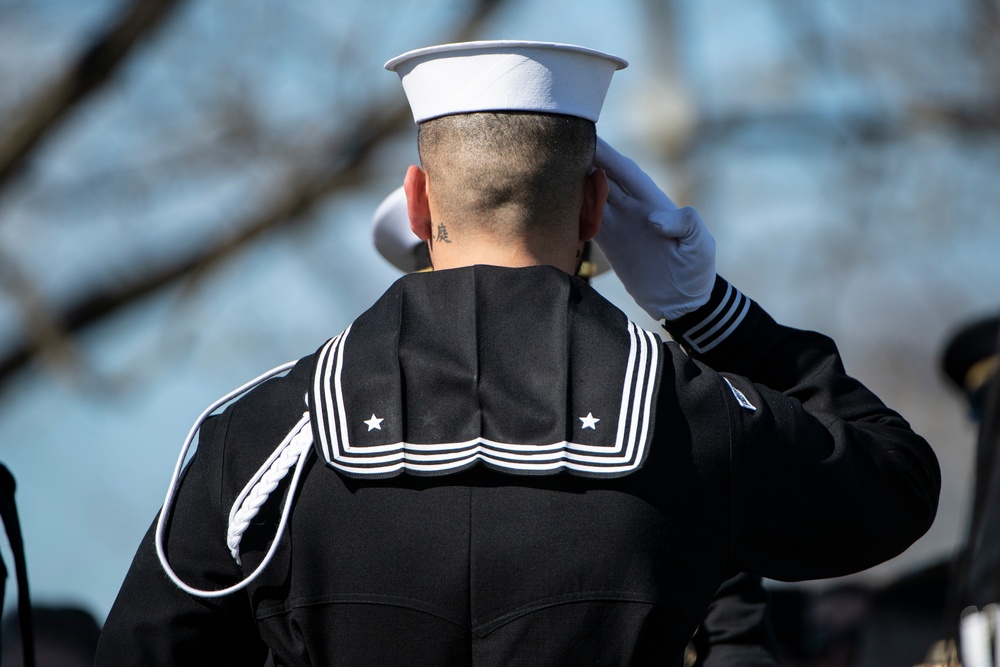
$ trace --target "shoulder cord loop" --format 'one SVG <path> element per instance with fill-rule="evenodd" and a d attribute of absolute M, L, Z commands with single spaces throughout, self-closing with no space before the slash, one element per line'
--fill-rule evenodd
<path fill-rule="evenodd" d="M 227 588 L 211 591 L 197 589 L 183 582 L 168 563 L 164 546 L 167 521 L 171 511 L 179 480 L 187 454 L 203 422 L 220 407 L 267 380 L 291 369 L 297 362 L 292 361 L 272 369 L 220 398 L 203 411 L 187 435 L 176 464 L 157 523 L 155 541 L 158 559 L 166 574 L 178 588 L 196 597 L 217 598 L 241 590 L 252 582 L 271 561 L 290 514 L 291 505 L 304 465 L 312 448 L 312 432 L 308 411 L 304 414 L 238 496 L 230 513 L 227 544 L 239 564 L 239 545 L 242 535 L 267 498 L 294 465 L 295 470 L 274 538 L 264 559 L 249 576 Z"/>
<path fill-rule="evenodd" d="M 288 473 L 289 469 L 295 466 L 291 487 L 288 492 L 276 536 L 268 553 L 268 561 L 278 536 L 282 533 L 303 463 L 312 446 L 313 442 L 309 413 L 305 412 L 299 421 L 250 480 L 235 500 L 230 512 L 227 536 L 227 544 L 236 563 L 241 564 L 239 548 L 243 534 L 268 498 Z"/>

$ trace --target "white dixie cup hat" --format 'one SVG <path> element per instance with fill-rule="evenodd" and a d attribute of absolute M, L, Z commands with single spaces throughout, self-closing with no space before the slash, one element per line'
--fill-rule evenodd
<path fill-rule="evenodd" d="M 416 123 L 446 115 L 490 111 L 521 111 L 567 115 L 597 121 L 614 71 L 627 67 L 627 61 L 599 51 L 575 45 L 517 40 L 496 40 L 446 44 L 409 51 L 388 61 L 384 67 L 399 74 Z"/>
<path fill-rule="evenodd" d="M 399 75 L 416 123 L 447 115 L 488 111 L 520 111 L 575 116 L 597 123 L 614 72 L 629 65 L 624 59 L 596 50 L 569 44 L 515 40 L 494 40 L 445 44 L 409 51 L 388 61 L 384 68 Z M 423 242 L 410 229 L 403 188 L 397 188 L 379 205 L 373 218 L 373 238 L 379 253 L 400 270 L 411 272 L 425 268 L 419 249 Z M 587 276 L 593 276 L 608 270 L 611 266 L 596 244 L 590 243 Z"/>

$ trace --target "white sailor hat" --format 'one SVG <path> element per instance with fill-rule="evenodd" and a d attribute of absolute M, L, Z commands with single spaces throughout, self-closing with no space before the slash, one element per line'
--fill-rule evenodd
<path fill-rule="evenodd" d="M 593 49 L 567 44 L 512 40 L 497 40 L 446 44 L 409 51 L 388 61 L 384 67 L 399 74 L 416 123 L 442 116 L 483 111 L 524 111 L 568 115 L 597 122 L 614 71 L 628 67 L 625 60 Z"/>
<path fill-rule="evenodd" d="M 386 197 L 378 206 L 373 217 L 373 238 L 376 248 L 383 257 L 400 270 L 409 273 L 423 270 L 429 268 L 429 261 L 423 241 L 413 233 L 410 227 L 404 188 L 400 186 Z M 606 272 L 610 268 L 610 264 L 596 243 L 588 243 L 589 256 L 577 274 L 587 278 Z"/>

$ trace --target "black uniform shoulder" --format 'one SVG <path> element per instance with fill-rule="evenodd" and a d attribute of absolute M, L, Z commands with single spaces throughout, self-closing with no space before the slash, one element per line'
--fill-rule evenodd
<path fill-rule="evenodd" d="M 663 345 L 666 356 L 661 382 L 666 386 L 672 386 L 674 392 L 668 392 L 661 399 L 661 406 L 673 402 L 691 429 L 704 437 L 716 439 L 723 437 L 728 441 L 732 409 L 737 398 L 724 374 L 717 371 L 704 362 L 688 355 L 681 346 L 671 340 Z"/>
<path fill-rule="evenodd" d="M 237 494 L 283 440 L 290 430 L 308 409 L 307 394 L 310 386 L 315 354 L 301 358 L 286 374 L 267 379 L 231 404 L 220 414 L 208 418 L 200 427 L 197 454 L 200 465 L 214 471 L 211 476 L 216 478 L 221 494 L 220 502 L 224 505 Z"/>
<path fill-rule="evenodd" d="M 241 430 L 251 430 L 264 435 L 281 431 L 279 422 L 298 419 L 308 409 L 307 400 L 316 354 L 311 354 L 299 360 L 287 374 L 270 378 L 251 390 L 232 405 L 228 410 L 232 412 L 232 427 Z"/>
<path fill-rule="evenodd" d="M 650 461 L 653 469 L 671 478 L 672 483 L 688 489 L 687 493 L 699 496 L 702 503 L 714 506 L 705 510 L 718 514 L 728 514 L 728 506 L 731 451 L 738 407 L 724 377 L 705 364 L 687 355 L 678 344 L 669 341 L 662 344 L 664 360 L 661 371 L 660 388 L 657 399 L 655 439 L 650 452 Z"/>

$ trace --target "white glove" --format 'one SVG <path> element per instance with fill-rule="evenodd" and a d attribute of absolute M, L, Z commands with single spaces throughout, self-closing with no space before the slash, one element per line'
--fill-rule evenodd
<path fill-rule="evenodd" d="M 598 137 L 595 164 L 606 171 L 609 183 L 609 195 L 604 209 L 602 222 L 596 241 L 633 299 L 654 319 L 675 319 L 696 309 L 708 302 L 715 280 L 715 242 L 697 212 L 691 207 L 678 208 L 635 163 L 619 153 Z"/>

